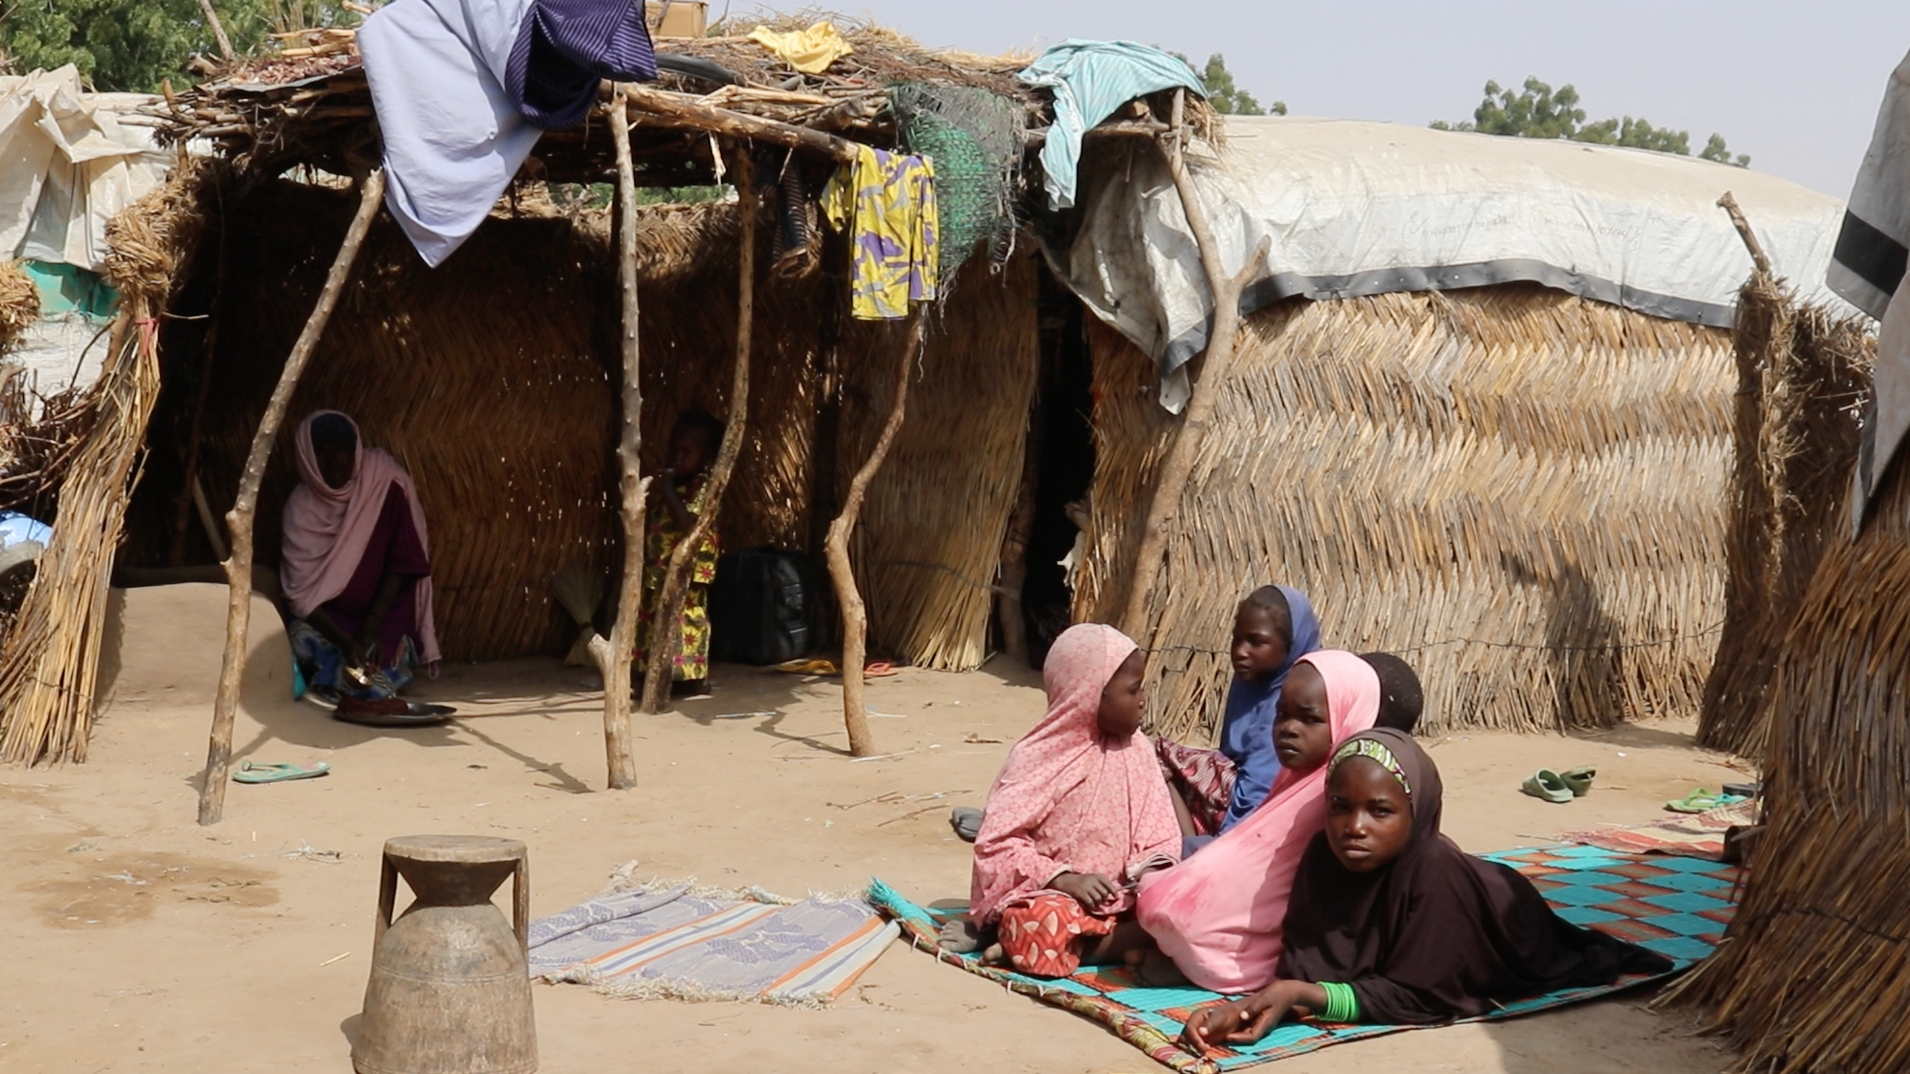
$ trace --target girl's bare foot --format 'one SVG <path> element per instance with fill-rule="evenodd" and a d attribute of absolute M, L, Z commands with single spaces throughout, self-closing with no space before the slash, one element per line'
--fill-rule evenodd
<path fill-rule="evenodd" d="M 981 948 L 983 938 L 980 931 L 968 916 L 964 915 L 949 920 L 941 928 L 938 943 L 943 950 L 958 954 L 969 954 Z"/>

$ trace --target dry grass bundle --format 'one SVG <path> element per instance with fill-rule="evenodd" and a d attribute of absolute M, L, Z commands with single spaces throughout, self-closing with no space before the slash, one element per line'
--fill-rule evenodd
<path fill-rule="evenodd" d="M 987 657 L 988 627 L 1004 536 L 1019 488 L 1028 416 L 1040 367 L 1034 256 L 1023 253 L 994 276 L 970 266 L 939 318 L 930 320 L 917 380 L 910 387 L 907 418 L 870 490 L 853 547 L 859 585 L 870 603 L 871 639 L 916 666 L 947 670 L 973 670 Z M 890 404 L 897 335 L 876 335 L 858 325 L 845 342 L 845 394 L 839 469 L 843 485 L 868 453 Z"/>
<path fill-rule="evenodd" d="M 1903 893 L 1910 884 L 1910 853 L 1903 838 L 1910 822 L 1910 629 L 1910 470 L 1894 468 L 1875 516 L 1857 541 L 1831 536 L 1780 650 L 1772 691 L 1765 782 L 1768 826 L 1749 847 L 1753 867 L 1735 919 L 1717 952 L 1697 968 L 1674 995 L 1714 1006 L 1715 1026 L 1743 1052 L 1741 1070 L 1895 1074 L 1910 1066 L 1910 1026 L 1889 1002 L 1891 991 L 1910 969 L 1910 931 L 1905 928 Z"/>
<path fill-rule="evenodd" d="M 38 292 L 31 278 L 13 262 L 0 261 L 0 353 L 4 353 L 39 317 L 40 307 Z"/>
<path fill-rule="evenodd" d="M 159 390 L 158 316 L 195 250 L 206 210 L 208 187 L 196 181 L 200 169 L 182 166 L 166 184 L 115 216 L 109 224 L 107 278 L 121 290 L 122 310 L 114 329 L 108 360 L 95 389 L 97 401 L 93 422 L 61 488 L 59 517 L 52 542 L 40 559 L 38 574 L 0 652 L 0 760 L 16 763 L 84 761 L 87 754 L 110 571 L 120 540 L 133 476 Z"/>
<path fill-rule="evenodd" d="M 72 388 L 49 397 L 31 397 L 16 370 L 0 378 L 0 509 L 20 511 L 43 521 L 56 518 L 59 489 L 92 429 L 97 412 L 98 395 L 94 387 Z"/>
<path fill-rule="evenodd" d="M 1869 385 L 1876 344 L 1861 321 L 1800 303 L 1789 289 L 1767 276 L 1757 276 L 1741 291 L 1733 340 L 1737 364 L 1735 496 L 1727 548 L 1726 626 L 1705 691 L 1697 742 L 1748 756 L 1761 755 L 1767 728 L 1769 689 L 1781 646 L 1826 543 L 1845 529 L 1844 501 L 1859 442 L 1859 407 Z"/>
<path fill-rule="evenodd" d="M 1201 458 L 1196 463 L 1149 612 L 1153 725 L 1167 735 L 1212 735 L 1228 675 L 1225 651 L 1234 603 L 1255 585 L 1281 581 L 1304 589 L 1319 609 L 1329 646 L 1398 652 L 1422 675 L 1428 695 L 1425 733 L 1472 726 L 1526 729 L 1605 725 L 1624 717 L 1695 713 L 1723 614 L 1722 557 L 1732 389 L 1727 334 L 1522 285 L 1275 306 L 1250 318 Z M 1117 616 L 1137 541 L 1136 504 L 1160 462 L 1171 420 L 1154 404 L 1152 363 L 1113 330 L 1094 324 L 1096 461 L 1087 580 L 1076 596 L 1077 621 Z"/>

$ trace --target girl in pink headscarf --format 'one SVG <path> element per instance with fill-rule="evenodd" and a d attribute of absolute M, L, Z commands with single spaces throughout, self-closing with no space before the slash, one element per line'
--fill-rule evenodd
<path fill-rule="evenodd" d="M 988 798 L 983 823 L 975 843 L 969 920 L 945 936 L 944 946 L 973 948 L 974 929 L 998 928 L 1001 953 L 1022 972 L 1039 976 L 1067 976 L 1084 963 L 1116 962 L 1148 941 L 1132 921 L 1133 889 L 1143 875 L 1177 860 L 1181 832 L 1152 748 L 1141 731 L 1143 655 L 1134 642 L 1110 626 L 1083 623 L 1067 630 L 1054 642 L 1043 668 L 1049 704 L 1047 715 L 1014 746 Z"/>
<path fill-rule="evenodd" d="M 1273 725 L 1274 747 L 1282 767 L 1264 803 L 1176 868 L 1150 878 L 1138 897 L 1138 920 L 1182 975 L 1204 989 L 1231 994 L 1258 990 L 1272 980 L 1282 951 L 1282 926 L 1297 869 L 1309 843 L 1325 827 L 1327 762 L 1336 744 L 1373 727 L 1381 706 L 1381 682 L 1371 663 L 1349 652 L 1323 649 L 1302 657 L 1288 674 Z M 1166 984 L 1160 971 L 1150 964 L 1146 969 L 1149 984 Z"/>
<path fill-rule="evenodd" d="M 281 582 L 290 610 L 292 644 L 307 685 L 364 699 L 389 698 L 412 681 L 411 668 L 420 661 L 435 665 L 441 657 L 433 619 L 425 519 L 411 478 L 390 454 L 363 446 L 356 423 L 338 411 L 320 410 L 307 416 L 296 432 L 297 463 L 301 481 L 284 508 Z"/>

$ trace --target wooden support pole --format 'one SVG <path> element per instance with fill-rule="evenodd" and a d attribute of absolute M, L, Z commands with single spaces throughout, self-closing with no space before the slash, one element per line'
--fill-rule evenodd
<path fill-rule="evenodd" d="M 226 62 L 231 63 L 236 60 L 236 54 L 232 44 L 210 0 L 198 0 L 199 5 L 214 35 Z"/>
<path fill-rule="evenodd" d="M 1716 204 L 1725 210 L 1739 234 L 1752 258 L 1757 274 L 1768 277 L 1771 273 L 1771 263 L 1744 214 L 1736 201 L 1732 192 L 1727 191 L 1720 198 Z"/>
<path fill-rule="evenodd" d="M 1219 393 L 1230 371 L 1240 326 L 1239 303 L 1243 290 L 1264 263 L 1269 247 L 1264 239 L 1235 275 L 1225 273 L 1216 243 L 1184 158 L 1184 90 L 1175 90 L 1172 125 L 1161 140 L 1185 216 L 1196 241 L 1202 267 L 1213 297 L 1213 313 L 1205 360 L 1194 385 L 1190 401 L 1159 472 L 1145 518 L 1120 628 L 1147 649 L 1149 642 L 1146 634 L 1148 601 L 1163 566 L 1167 530 L 1175 516 L 1209 425 Z"/>
<path fill-rule="evenodd" d="M 614 623 L 609 640 L 594 636 L 589 644 L 604 683 L 604 724 L 609 789 L 622 790 L 637 785 L 630 724 L 631 664 L 642 588 L 644 512 L 648 481 L 641 476 L 641 392 L 638 337 L 639 313 L 634 167 L 630 149 L 627 87 L 619 85 L 608 116 L 618 165 L 617 205 L 619 213 L 618 250 L 622 300 L 622 431 L 618 453 L 621 469 L 619 489 L 623 527 L 624 557 Z"/>
<path fill-rule="evenodd" d="M 288 357 L 251 444 L 235 502 L 226 519 L 232 552 L 225 562 L 229 592 L 226 639 L 199 805 L 199 824 L 210 825 L 221 822 L 231 755 L 234 721 L 245 664 L 253 579 L 254 520 L 264 472 L 296 387 L 340 297 L 367 232 L 381 204 L 385 185 L 382 171 L 373 170 L 360 181 L 360 203 L 313 310 Z"/>
<path fill-rule="evenodd" d="M 857 143 L 805 127 L 796 126 L 744 113 L 700 103 L 695 98 L 635 84 L 620 84 L 618 88 L 629 104 L 644 112 L 680 125 L 705 130 L 728 137 L 762 142 L 823 155 L 842 163 L 854 162 L 858 152 Z"/>
<path fill-rule="evenodd" d="M 866 608 L 857 588 L 847 545 L 856 525 L 867 488 L 882 465 L 904 419 L 908 386 L 923 339 L 924 315 L 919 307 L 910 317 L 906 342 L 900 357 L 891 410 L 870 455 L 855 474 L 844 497 L 841 511 L 829 528 L 825 542 L 825 554 L 843 620 L 842 659 L 844 718 L 852 757 L 873 756 L 875 749 L 863 700 L 867 621 Z"/>
<path fill-rule="evenodd" d="M 746 434 L 752 345 L 756 238 L 758 203 L 754 172 L 753 146 L 745 141 L 732 170 L 741 215 L 739 262 L 739 299 L 735 364 L 724 435 L 701 497 L 703 505 L 690 531 L 672 552 L 651 633 L 641 708 L 646 713 L 661 713 L 668 704 L 676 651 L 681 643 L 681 620 L 688 590 L 689 573 L 695 551 L 713 526 Z"/>

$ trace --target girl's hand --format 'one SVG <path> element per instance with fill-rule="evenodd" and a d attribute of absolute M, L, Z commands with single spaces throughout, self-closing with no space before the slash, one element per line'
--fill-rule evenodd
<path fill-rule="evenodd" d="M 1092 911 L 1117 897 L 1119 890 L 1112 880 L 1098 873 L 1064 873 L 1052 880 L 1049 886 L 1074 898 L 1084 909 Z"/>
<path fill-rule="evenodd" d="M 1264 990 L 1242 999 L 1197 1009 L 1189 1019 L 1182 1036 L 1183 1045 L 1205 1057 L 1216 1045 L 1246 1045 L 1258 1042 L 1294 1007 L 1294 1001 L 1284 986 L 1289 982 L 1278 981 Z"/>

